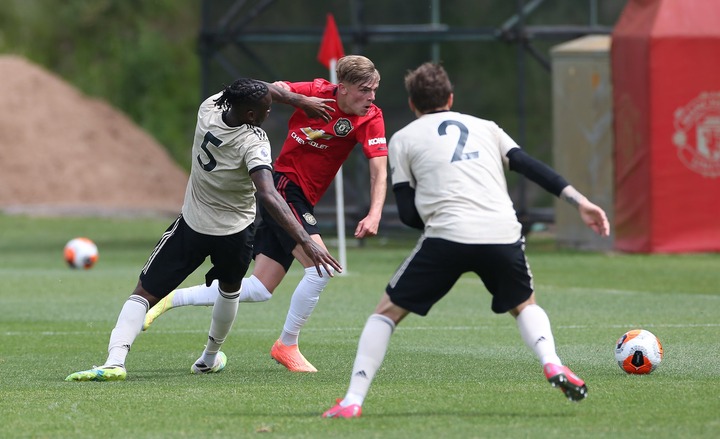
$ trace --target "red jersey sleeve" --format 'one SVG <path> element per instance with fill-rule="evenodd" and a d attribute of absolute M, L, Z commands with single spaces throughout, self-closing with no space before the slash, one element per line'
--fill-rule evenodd
<path fill-rule="evenodd" d="M 364 155 L 369 159 L 388 155 L 388 151 L 385 133 L 385 128 L 383 115 L 381 110 L 377 107 L 372 107 L 373 114 L 369 114 L 370 118 L 366 124 L 363 124 L 362 129 L 357 134 L 357 140 L 362 146 Z"/>
<path fill-rule="evenodd" d="M 291 91 L 300 94 L 307 96 L 312 96 L 326 98 L 333 97 L 337 86 L 322 78 L 318 78 L 311 82 L 291 82 L 285 81 L 285 83 L 289 85 Z"/>

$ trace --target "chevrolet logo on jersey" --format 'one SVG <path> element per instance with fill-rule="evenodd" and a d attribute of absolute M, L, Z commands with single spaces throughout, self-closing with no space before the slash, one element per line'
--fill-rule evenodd
<path fill-rule="evenodd" d="M 307 139 L 311 140 L 315 140 L 322 139 L 327 140 L 332 139 L 332 135 L 326 134 L 324 130 L 318 130 L 308 127 L 306 127 L 301 129 L 303 133 L 307 136 Z"/>

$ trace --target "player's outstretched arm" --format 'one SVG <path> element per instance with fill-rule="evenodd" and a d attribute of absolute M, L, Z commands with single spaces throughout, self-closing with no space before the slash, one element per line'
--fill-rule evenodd
<path fill-rule="evenodd" d="M 354 235 L 358 239 L 368 237 L 376 236 L 378 232 L 387 190 L 387 162 L 388 160 L 386 156 L 372 158 L 369 160 L 370 182 L 370 207 L 367 216 L 360 221 L 357 226 Z"/>
<path fill-rule="evenodd" d="M 507 153 L 510 169 L 522 174 L 542 187 L 549 192 L 566 201 L 577 208 L 585 224 L 601 236 L 609 236 L 609 223 L 604 210 L 590 201 L 567 182 L 564 178 L 548 165 L 534 158 L 519 148 L 514 148 Z"/>
<path fill-rule="evenodd" d="M 610 232 L 609 222 L 603 209 L 591 202 L 571 185 L 567 185 L 560 194 L 560 198 L 566 201 L 577 208 L 584 223 L 600 236 L 608 236 Z"/>
<path fill-rule="evenodd" d="M 305 231 L 293 215 L 284 199 L 279 194 L 275 188 L 270 170 L 264 168 L 253 171 L 250 175 L 257 189 L 256 195 L 263 206 L 270 214 L 293 238 L 303 249 L 306 254 L 313 262 L 317 270 L 319 276 L 323 277 L 321 266 L 332 277 L 334 272 L 328 268 L 331 267 L 337 271 L 342 273 L 342 268 L 338 261 L 325 249 L 313 241 L 309 234 Z"/>
<path fill-rule="evenodd" d="M 292 92 L 288 84 L 282 81 L 278 81 L 273 83 L 265 83 L 270 91 L 273 102 L 277 102 L 293 106 L 302 110 L 306 113 L 309 118 L 319 118 L 327 122 L 332 119 L 330 113 L 336 110 L 327 104 L 336 101 L 333 99 L 325 99 L 311 96 L 307 96 Z"/>

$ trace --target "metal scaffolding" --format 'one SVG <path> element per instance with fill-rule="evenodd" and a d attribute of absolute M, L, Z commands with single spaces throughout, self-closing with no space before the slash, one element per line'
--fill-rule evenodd
<path fill-rule="evenodd" d="M 439 42 L 465 42 L 469 43 L 500 42 L 512 44 L 516 47 L 518 133 L 516 139 L 521 145 L 526 143 L 526 71 L 528 57 L 550 71 L 550 61 L 533 44 L 537 41 L 563 41 L 591 34 L 611 34 L 612 27 L 598 25 L 598 0 L 588 0 L 589 10 L 587 25 L 576 26 L 562 25 L 538 26 L 528 25 L 525 19 L 541 7 L 545 0 L 516 0 L 516 11 L 506 20 L 496 27 L 454 27 L 440 22 L 440 0 L 430 0 L 430 22 L 423 24 L 376 25 L 368 24 L 365 11 L 366 0 L 349 0 L 351 12 L 351 25 L 343 27 L 340 32 L 343 42 L 351 44 L 351 53 L 361 54 L 366 45 L 381 43 L 428 43 L 433 61 L 439 60 Z M 201 63 L 202 92 L 204 97 L 210 93 L 209 82 L 211 63 L 216 63 L 233 77 L 243 76 L 235 61 L 223 55 L 221 50 L 231 45 L 267 73 L 269 77 L 279 77 L 271 66 L 251 47 L 253 43 L 279 43 L 284 44 L 319 43 L 324 29 L 320 27 L 265 27 L 261 29 L 254 29 L 250 26 L 255 19 L 275 4 L 276 0 L 260 0 L 250 6 L 247 0 L 226 1 L 222 14 L 216 14 L 220 3 L 215 0 L 202 0 L 202 23 L 199 38 L 199 48 Z M 519 183 L 519 199 L 516 206 L 520 219 L 524 226 L 537 222 L 553 222 L 552 209 L 528 210 L 526 199 L 525 180 L 521 179 Z M 215 16 L 222 17 L 214 21 Z"/>

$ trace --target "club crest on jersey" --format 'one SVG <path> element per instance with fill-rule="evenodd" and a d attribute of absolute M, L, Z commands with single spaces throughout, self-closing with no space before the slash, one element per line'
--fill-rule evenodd
<path fill-rule="evenodd" d="M 303 214 L 303 217 L 307 224 L 311 225 L 315 225 L 317 224 L 317 220 L 316 219 L 311 213 L 308 212 Z"/>
<path fill-rule="evenodd" d="M 336 135 L 340 137 L 344 137 L 348 135 L 352 131 L 353 127 L 349 119 L 345 118 L 339 118 L 335 124 L 333 128 Z"/>

